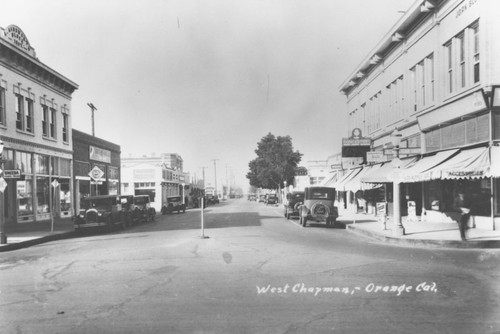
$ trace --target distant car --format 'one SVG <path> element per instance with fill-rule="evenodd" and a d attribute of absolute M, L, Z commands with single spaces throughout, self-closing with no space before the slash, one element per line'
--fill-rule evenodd
<path fill-rule="evenodd" d="M 335 198 L 335 189 L 327 187 L 316 187 L 306 187 L 304 193 L 304 203 L 299 208 L 299 221 L 302 226 L 306 228 L 308 220 L 313 220 L 317 222 L 326 222 L 327 226 L 335 223 L 338 216 L 338 208 L 334 206 Z"/>
<path fill-rule="evenodd" d="M 304 199 L 304 191 L 294 191 L 290 193 L 287 193 L 286 198 L 287 202 L 284 204 L 284 216 L 288 219 L 290 219 L 292 215 L 293 216 L 298 216 L 299 214 L 299 209 L 301 204 L 302 206 Z"/>
<path fill-rule="evenodd" d="M 248 196 L 248 200 L 251 201 L 255 201 L 257 200 L 257 196 L 254 194 L 249 194 Z"/>
<path fill-rule="evenodd" d="M 75 231 L 84 228 L 101 227 L 111 231 L 116 226 L 125 227 L 124 223 L 122 220 L 122 210 L 119 196 L 115 195 L 102 195 L 98 196 L 93 196 L 85 198 L 79 213 L 73 218 Z"/>
<path fill-rule="evenodd" d="M 266 202 L 265 200 L 266 205 L 277 205 L 278 203 L 278 198 L 276 194 L 268 194 L 266 197 Z"/>
<path fill-rule="evenodd" d="M 154 221 L 156 216 L 156 212 L 154 208 L 152 207 L 151 207 L 149 195 L 137 195 L 135 196 L 134 197 L 134 209 L 136 213 L 136 216 L 138 216 L 140 221 L 143 222 Z"/>
<path fill-rule="evenodd" d="M 264 202 L 265 204 L 266 200 L 266 195 L 262 194 L 263 195 L 259 195 L 259 201 L 257 202 L 261 203 L 259 202 Z"/>
<path fill-rule="evenodd" d="M 179 214 L 181 210 L 184 214 L 186 208 L 185 204 L 183 204 L 181 196 L 169 196 L 171 197 L 167 197 L 166 202 L 163 206 L 161 212 L 162 210 L 162 214 L 172 213 L 176 210 Z"/>

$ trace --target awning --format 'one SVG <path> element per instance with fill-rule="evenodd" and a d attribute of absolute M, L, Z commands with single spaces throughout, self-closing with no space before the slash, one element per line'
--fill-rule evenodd
<path fill-rule="evenodd" d="M 345 184 L 359 173 L 361 172 L 362 168 L 355 168 L 357 169 L 352 169 L 346 173 L 343 177 L 332 185 L 337 191 L 345 191 Z"/>
<path fill-rule="evenodd" d="M 480 147 L 461 151 L 450 159 L 435 167 L 429 171 L 431 179 L 475 179 L 490 176 L 490 170 L 489 147 Z"/>
<path fill-rule="evenodd" d="M 459 150 L 454 149 L 453 150 L 441 151 L 434 155 L 425 157 L 417 161 L 415 164 L 408 168 L 402 168 L 400 174 L 398 178 L 400 183 L 410 183 L 427 181 L 431 180 L 431 175 L 430 170 L 448 159 L 452 156 Z"/>
<path fill-rule="evenodd" d="M 339 172 L 337 171 L 332 173 L 320 182 L 319 186 L 323 186 L 328 187 L 332 186 L 338 179 L 339 177 Z"/>
<path fill-rule="evenodd" d="M 496 178 L 500 177 L 500 146 L 492 146 L 491 148 L 490 146 L 491 154 L 490 171 L 491 177 L 495 177 Z"/>
<path fill-rule="evenodd" d="M 371 171 L 361 178 L 361 181 L 365 183 L 374 183 L 378 184 L 385 183 L 393 183 L 393 175 L 395 171 L 394 165 L 390 162 L 386 162 L 378 168 L 372 168 L 372 171 Z M 401 160 L 401 164 L 399 170 L 406 168 L 413 165 L 417 160 L 416 156 L 411 158 Z"/>
<path fill-rule="evenodd" d="M 380 168 L 380 165 L 376 165 L 374 166 L 367 166 L 355 176 L 348 181 L 345 185 L 345 190 L 348 191 L 356 192 L 360 190 L 367 190 L 377 188 L 383 186 L 383 184 L 369 183 L 362 183 L 361 178 L 365 176 L 369 173 L 374 169 L 376 169 Z"/>

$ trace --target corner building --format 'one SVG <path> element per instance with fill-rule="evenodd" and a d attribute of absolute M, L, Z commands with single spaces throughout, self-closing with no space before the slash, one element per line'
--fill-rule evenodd
<path fill-rule="evenodd" d="M 367 170 L 347 182 L 352 191 L 362 197 L 366 185 L 386 186 L 385 201 L 392 202 L 391 182 L 401 183 L 401 200 L 390 205 L 399 205 L 403 216 L 408 214 L 408 207 L 416 208 L 414 213 L 420 221 L 441 222 L 454 222 L 459 218 L 452 202 L 458 191 L 465 191 L 472 199 L 472 225 L 489 229 L 498 228 L 500 212 L 500 164 L 499 160 L 500 120 L 500 23 L 498 17 L 500 2 L 496 0 L 448 0 L 420 1 L 414 3 L 344 81 L 339 90 L 347 97 L 349 133 L 358 127 L 372 142 L 372 152 L 384 152 L 383 160 L 361 167 Z M 399 145 L 395 147 L 390 135 L 396 131 L 403 136 Z M 389 162 L 397 157 L 401 160 L 397 172 Z"/>
<path fill-rule="evenodd" d="M 57 217 L 72 217 L 72 149 L 71 126 L 71 98 L 78 85 L 44 64 L 36 56 L 36 52 L 21 29 L 13 24 L 5 28 L 0 28 L 0 139 L 4 143 L 3 160 L 3 176 L 7 184 L 4 193 L 3 214 L 7 224 L 38 221 L 50 219 L 52 214 Z"/>

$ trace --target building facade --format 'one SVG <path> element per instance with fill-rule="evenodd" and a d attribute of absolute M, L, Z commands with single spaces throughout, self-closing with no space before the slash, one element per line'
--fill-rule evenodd
<path fill-rule="evenodd" d="M 392 183 L 401 184 L 401 200 L 396 203 L 406 215 L 408 207 L 416 207 L 416 213 L 422 220 L 437 221 L 456 221 L 454 198 L 459 191 L 466 191 L 474 203 L 472 213 L 475 224 L 487 228 L 495 228 L 495 221 L 500 214 L 498 148 L 500 137 L 500 42 L 498 35 L 500 24 L 496 16 L 500 9 L 500 2 L 493 0 L 448 0 L 420 1 L 415 2 L 344 82 L 340 88 L 347 98 L 349 132 L 359 128 L 372 142 L 372 153 L 381 157 L 382 163 L 362 166 L 356 175 L 344 180 L 343 185 L 356 184 L 352 191 L 363 191 L 363 183 L 385 184 L 386 191 L 376 190 L 380 197 L 373 200 L 393 202 Z M 401 135 L 395 142 L 390 134 Z M 397 163 L 390 164 L 386 162 L 392 160 Z"/>
<path fill-rule="evenodd" d="M 121 150 L 119 145 L 110 142 L 74 129 L 72 130 L 73 145 L 73 163 L 75 203 L 76 213 L 82 206 L 82 199 L 89 196 L 104 195 L 119 195 L 120 187 Z"/>
<path fill-rule="evenodd" d="M 168 197 L 177 196 L 188 196 L 190 190 L 189 175 L 182 171 L 183 165 L 183 161 L 179 154 L 172 154 L 164 153 L 159 156 L 128 157 L 122 158 L 121 165 L 121 193 L 124 195 L 149 195 L 151 201 L 151 205 L 155 208 L 157 212 L 160 212 Z"/>
<path fill-rule="evenodd" d="M 5 28 L 0 28 L 0 138 L 4 145 L 2 170 L 6 185 L 3 193 L 2 214 L 7 224 L 42 221 L 56 217 L 72 216 L 73 207 L 71 202 L 73 190 L 72 183 L 72 153 L 73 145 L 71 135 L 71 98 L 78 85 L 41 62 L 21 29 L 13 24 Z"/>

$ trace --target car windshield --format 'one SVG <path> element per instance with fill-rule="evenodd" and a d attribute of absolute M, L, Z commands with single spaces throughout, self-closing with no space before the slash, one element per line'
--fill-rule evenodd
<path fill-rule="evenodd" d="M 304 198 L 304 194 L 302 193 L 295 193 L 297 194 L 292 194 L 292 198 L 295 199 L 302 199 Z"/>
<path fill-rule="evenodd" d="M 146 196 L 137 196 L 139 197 L 134 197 L 134 204 L 138 205 L 143 204 L 149 203 L 149 198 Z"/>
<path fill-rule="evenodd" d="M 106 209 L 110 207 L 111 205 L 111 199 L 107 198 L 102 198 L 100 199 L 89 199 L 85 201 L 85 208 L 87 209 L 94 208 L 98 210 L 101 209 Z"/>

